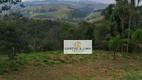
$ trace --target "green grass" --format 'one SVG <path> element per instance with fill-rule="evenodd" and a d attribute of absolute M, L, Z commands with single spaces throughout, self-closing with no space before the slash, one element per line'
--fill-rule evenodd
<path fill-rule="evenodd" d="M 138 68 L 134 68 L 135 71 L 140 71 L 140 69 Z"/>
<path fill-rule="evenodd" d="M 76 80 L 83 80 L 79 77 L 78 76 Z"/>
<path fill-rule="evenodd" d="M 141 75 L 133 74 L 128 74 L 124 76 L 119 79 L 120 80 L 142 80 L 142 76 Z"/>
<path fill-rule="evenodd" d="M 94 56 L 92 59 L 95 63 L 96 59 Z"/>
<path fill-rule="evenodd" d="M 56 63 L 52 62 L 47 62 L 46 64 L 49 66 L 52 66 Z"/>
<path fill-rule="evenodd" d="M 127 53 L 122 53 L 122 57 L 126 59 L 129 59 L 129 57 Z"/>

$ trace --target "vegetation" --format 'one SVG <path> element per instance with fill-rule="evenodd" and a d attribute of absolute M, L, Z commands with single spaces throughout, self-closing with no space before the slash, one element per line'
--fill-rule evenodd
<path fill-rule="evenodd" d="M 62 54 L 62 51 L 52 51 L 40 52 L 24 54 L 18 54 L 17 57 L 17 61 L 8 61 L 8 56 L 4 55 L 0 55 L 0 76 L 1 80 L 6 80 L 4 79 L 10 80 L 14 80 L 12 79 L 19 80 L 17 79 L 23 80 L 25 79 L 24 77 L 29 80 L 34 79 L 39 79 L 46 80 L 57 79 L 61 78 L 61 80 L 65 80 L 65 78 L 70 79 L 81 79 L 81 80 L 85 79 L 89 79 L 106 80 L 106 79 L 111 80 L 141 80 L 142 77 L 140 72 L 142 71 L 141 62 L 142 57 L 140 57 L 142 54 L 134 55 L 136 54 L 130 55 L 129 56 L 126 52 L 128 58 L 123 57 L 124 54 L 117 52 L 116 57 L 117 55 L 117 59 L 115 61 L 111 60 L 113 59 L 113 53 L 111 53 L 108 51 L 102 51 L 94 50 L 92 55 L 66 55 Z"/>
<path fill-rule="evenodd" d="M 23 13 L 17 12 L 12 13 L 11 11 L 9 15 L 3 16 L 0 21 L 0 76 L 0 80 L 6 79 L 8 77 L 7 79 L 22 80 L 26 76 L 28 76 L 29 71 L 38 75 L 37 79 L 42 76 L 43 71 L 47 77 L 43 77 L 43 80 L 50 79 L 54 80 L 58 78 L 64 80 L 62 75 L 66 74 L 65 78 L 72 80 L 80 80 L 84 79 L 86 80 L 91 79 L 104 80 L 108 79 L 109 80 L 142 80 L 142 65 L 141 63 L 142 59 L 141 55 L 142 49 L 142 15 L 141 17 L 142 10 L 142 6 L 137 6 L 141 0 L 135 1 L 137 0 L 131 0 L 131 2 L 128 0 L 116 0 L 116 4 L 111 4 L 103 10 L 100 10 L 92 12 L 90 11 L 93 9 L 92 6 L 88 6 L 88 12 L 85 6 L 77 7 L 64 5 L 58 4 L 59 5 L 54 4 L 38 6 L 27 7 L 22 4 L 21 5 Z M 92 55 L 64 55 L 62 50 L 63 48 L 63 40 L 93 40 L 93 50 L 95 50 Z M 8 10 L 12 8 L 6 5 L 2 7 L 2 10 Z M 6 2 L 0 0 L 2 4 Z M 17 71 L 22 71 L 25 73 L 20 73 Z M 27 79 L 33 78 L 31 75 Z M 26 18 L 24 14 L 29 15 Z M 38 69 L 40 73 L 36 73 Z M 50 76 L 54 74 L 56 76 Z M 16 4 L 15 2 L 11 4 Z M 63 72 L 63 74 L 60 73 Z"/>

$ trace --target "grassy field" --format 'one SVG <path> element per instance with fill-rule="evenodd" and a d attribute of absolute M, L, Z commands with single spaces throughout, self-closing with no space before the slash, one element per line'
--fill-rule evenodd
<path fill-rule="evenodd" d="M 40 52 L 35 54 L 31 53 L 25 54 L 20 54 L 18 55 L 18 59 L 15 63 L 15 61 L 10 61 L 6 60 L 9 58 L 5 55 L 0 55 L 0 80 L 142 80 L 142 54 L 135 54 L 135 55 L 131 53 L 117 53 L 116 58 L 116 60 L 113 60 L 113 53 L 106 51 L 99 51 L 95 50 L 92 55 L 64 55 L 62 51 L 54 51 Z"/>

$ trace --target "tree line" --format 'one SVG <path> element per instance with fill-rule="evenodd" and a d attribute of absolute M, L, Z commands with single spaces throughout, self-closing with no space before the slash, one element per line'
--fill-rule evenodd
<path fill-rule="evenodd" d="M 114 60 L 115 58 L 115 53 L 116 51 L 127 52 L 141 52 L 140 50 L 142 47 L 141 43 L 142 39 L 142 33 L 141 20 L 140 18 L 142 17 L 140 14 L 142 11 L 141 7 L 136 6 L 137 3 L 127 2 L 127 0 L 117 0 L 117 4 L 110 4 L 102 13 L 105 17 L 102 21 L 95 23 L 89 23 L 84 21 L 77 23 L 72 23 L 60 20 L 48 20 L 32 19 L 21 16 L 19 13 L 14 13 L 8 16 L 4 16 L 3 20 L 0 20 L 0 53 L 4 54 L 8 54 L 10 59 L 16 59 L 16 53 L 23 53 L 44 51 L 55 50 L 62 50 L 63 48 L 63 40 L 93 40 L 93 49 L 110 50 L 114 52 Z"/>
<path fill-rule="evenodd" d="M 110 30 L 108 36 L 107 34 L 107 39 L 109 39 L 108 44 L 108 45 L 110 49 L 110 50 L 117 51 L 117 50 L 123 52 L 137 51 L 135 50 L 138 48 L 142 48 L 141 46 L 142 44 L 141 45 L 142 37 L 141 17 L 142 17 L 141 13 L 141 9 L 139 8 L 142 8 L 138 6 L 141 0 L 116 0 L 116 4 L 111 4 L 101 13 L 105 16 L 106 22 L 107 20 L 109 25 Z M 115 56 L 115 53 L 114 54 Z M 115 60 L 115 57 L 114 58 Z"/>

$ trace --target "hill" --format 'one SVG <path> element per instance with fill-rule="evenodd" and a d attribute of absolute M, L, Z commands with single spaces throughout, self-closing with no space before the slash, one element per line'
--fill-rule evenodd
<path fill-rule="evenodd" d="M 104 10 L 99 10 L 95 11 L 91 13 L 87 16 L 84 18 L 84 20 L 91 23 L 98 22 L 104 19 L 104 17 L 105 16 L 101 15 L 101 12 Z"/>
<path fill-rule="evenodd" d="M 103 9 L 108 5 L 102 4 L 104 5 L 100 4 L 84 4 L 72 2 L 71 3 L 61 4 L 43 4 L 25 7 L 25 8 L 21 10 L 22 14 L 27 17 L 32 18 L 48 19 L 57 19 L 69 21 L 76 22 L 83 20 L 85 17 L 92 13 L 93 14 L 92 12 L 99 9 Z"/>
<path fill-rule="evenodd" d="M 68 15 L 70 10 L 67 6 L 59 4 L 58 5 L 54 4 L 49 4 L 49 5 L 35 6 L 25 8 L 22 10 L 25 14 L 29 14 L 29 17 L 32 18 L 62 18 L 68 16 L 70 15 Z"/>

